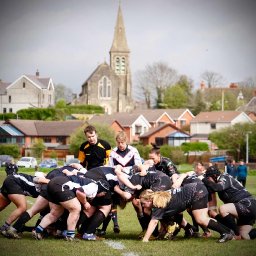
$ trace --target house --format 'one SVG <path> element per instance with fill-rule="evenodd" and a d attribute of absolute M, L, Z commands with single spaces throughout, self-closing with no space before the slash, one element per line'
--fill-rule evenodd
<path fill-rule="evenodd" d="M 102 115 L 95 115 L 91 118 L 88 121 L 88 123 L 93 125 L 94 124 L 105 124 L 107 125 L 117 133 L 120 131 L 124 130 L 124 129 L 120 123 L 116 120 L 115 121 L 115 116 L 111 115 L 112 116 L 106 114 Z"/>
<path fill-rule="evenodd" d="M 105 109 L 105 113 L 112 114 L 116 112 L 127 112 L 133 110 L 132 90 L 132 86 L 130 66 L 130 51 L 127 42 L 123 17 L 120 5 L 119 6 L 116 23 L 112 45 L 109 53 L 110 55 L 109 65 L 106 61 L 99 65 L 85 81 L 82 85 L 82 90 L 78 97 L 71 104 L 79 104 L 100 105 Z"/>
<path fill-rule="evenodd" d="M 109 124 L 109 126 L 113 128 L 116 132 L 121 130 L 121 129 L 125 131 L 127 135 L 128 141 L 130 143 L 134 142 L 139 141 L 139 136 L 148 131 L 151 126 L 150 124 L 144 116 L 138 113 L 115 113 L 111 115 L 101 115 L 95 116 L 89 120 L 90 125 L 91 124 L 96 123 L 102 123 Z"/>
<path fill-rule="evenodd" d="M 173 124 L 175 124 L 175 121 L 166 113 L 165 109 L 147 109 L 143 110 L 139 109 L 137 109 L 133 111 L 133 113 L 142 114 L 147 120 L 150 123 L 151 127 L 156 127 L 162 124 L 168 123 Z"/>
<path fill-rule="evenodd" d="M 254 95 L 250 101 L 245 105 L 238 108 L 237 110 L 240 111 L 244 111 L 255 123 L 256 119 L 256 92 L 255 90 Z"/>
<path fill-rule="evenodd" d="M 211 112 L 202 112 L 197 115 L 191 122 L 190 126 L 191 136 L 191 140 L 196 141 L 203 141 L 208 142 L 208 135 L 212 132 L 217 131 L 223 128 L 232 126 L 233 125 L 237 123 L 253 123 L 252 119 L 244 112 L 238 111 L 213 111 Z"/>
<path fill-rule="evenodd" d="M 186 126 L 190 126 L 190 123 L 195 117 L 189 109 L 165 109 L 165 111 L 174 121 L 177 128 L 181 129 Z"/>
<path fill-rule="evenodd" d="M 1 143 L 11 143 L 18 144 L 22 150 L 22 154 L 26 155 L 30 154 L 31 149 L 34 143 L 38 142 L 38 139 L 42 139 L 47 149 L 55 149 L 64 145 L 70 145 L 70 136 L 75 130 L 84 125 L 84 121 L 77 120 L 59 121 L 18 120 L 8 120 L 3 123 L 0 127 Z M 69 147 L 66 147 L 67 152 Z"/>
<path fill-rule="evenodd" d="M 44 78 L 39 76 L 39 72 L 37 70 L 36 75 L 23 75 L 16 80 L 12 83 L 8 83 L 0 82 L 0 113 L 16 113 L 19 109 L 34 108 L 46 108 L 54 105 L 55 100 L 54 95 L 54 86 L 53 82 L 51 78 Z"/>
<path fill-rule="evenodd" d="M 160 124 L 159 126 L 151 128 L 149 131 L 139 136 L 139 138 L 143 145 L 147 145 L 153 143 L 159 146 L 164 145 L 162 144 L 167 144 L 171 146 L 180 146 L 183 142 L 187 142 L 190 141 L 190 135 L 182 131 L 174 125 L 169 123 L 165 123 L 167 124 Z"/>
<path fill-rule="evenodd" d="M 139 113 L 141 114 L 148 120 L 152 127 L 155 127 L 159 125 L 159 124 L 168 123 L 174 124 L 177 127 L 181 129 L 182 127 L 191 125 L 190 124 L 191 120 L 193 120 L 194 116 L 190 110 L 188 109 L 142 109 L 144 110 L 139 109 L 135 109 L 132 113 Z"/>

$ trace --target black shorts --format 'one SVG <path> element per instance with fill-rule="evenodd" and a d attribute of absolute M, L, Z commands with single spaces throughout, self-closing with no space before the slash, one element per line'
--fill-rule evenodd
<path fill-rule="evenodd" d="M 238 203 L 234 203 L 235 206 L 238 214 L 238 218 L 237 225 L 240 226 L 245 225 L 249 225 L 253 226 L 255 222 L 256 218 L 256 198 L 250 197 L 249 197 L 239 201 Z"/>
<path fill-rule="evenodd" d="M 200 183 L 197 183 L 197 189 L 195 193 L 192 201 L 191 208 L 192 210 L 203 209 L 208 207 L 208 191 L 205 185 Z"/>
<path fill-rule="evenodd" d="M 112 204 L 112 200 L 111 193 L 109 192 L 104 196 L 100 197 L 96 197 L 94 198 L 90 201 L 88 202 L 92 205 L 96 207 L 99 206 L 109 205 Z"/>
<path fill-rule="evenodd" d="M 4 180 L 3 185 L 1 189 L 1 193 L 2 193 L 4 197 L 8 198 L 8 195 L 11 194 L 18 194 L 27 196 L 26 195 L 26 194 L 21 186 L 18 181 L 18 179 L 13 176 L 9 176 Z"/>
<path fill-rule="evenodd" d="M 62 187 L 63 184 L 69 181 L 69 178 L 68 178 L 64 176 L 59 176 L 57 177 L 56 177 L 51 180 L 50 181 L 47 186 L 47 196 L 49 201 L 53 203 L 58 204 L 61 202 L 64 202 L 72 199 L 76 197 L 76 195 L 74 191 L 72 190 L 63 190 Z"/>

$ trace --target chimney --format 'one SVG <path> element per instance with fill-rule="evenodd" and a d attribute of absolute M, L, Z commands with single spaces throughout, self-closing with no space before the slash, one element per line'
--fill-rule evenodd
<path fill-rule="evenodd" d="M 36 72 L 36 77 L 39 77 L 39 73 L 38 68 Z"/>
<path fill-rule="evenodd" d="M 235 83 L 231 83 L 229 86 L 230 89 L 237 89 L 238 87 L 239 86 Z"/>
<path fill-rule="evenodd" d="M 201 90 L 204 90 L 205 89 L 205 85 L 204 81 L 201 81 L 200 86 Z"/>

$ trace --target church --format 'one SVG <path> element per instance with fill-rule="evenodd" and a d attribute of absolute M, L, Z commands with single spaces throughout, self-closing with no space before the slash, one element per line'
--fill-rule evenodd
<path fill-rule="evenodd" d="M 106 114 L 112 114 L 116 112 L 129 112 L 133 109 L 131 76 L 130 65 L 130 51 L 127 43 L 125 29 L 121 7 L 119 5 L 113 41 L 109 54 L 110 54 L 110 64 L 104 62 L 98 66 L 85 82 L 82 85 L 82 90 L 77 99 L 74 100 L 73 104 L 99 105 L 104 108 Z"/>

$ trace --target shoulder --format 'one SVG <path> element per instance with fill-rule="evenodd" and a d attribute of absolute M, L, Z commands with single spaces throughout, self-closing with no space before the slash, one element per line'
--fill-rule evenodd
<path fill-rule="evenodd" d="M 111 149 L 111 148 L 110 144 L 106 141 L 101 139 L 98 139 L 98 144 L 102 144 L 100 145 L 104 146 L 105 149 Z"/>

